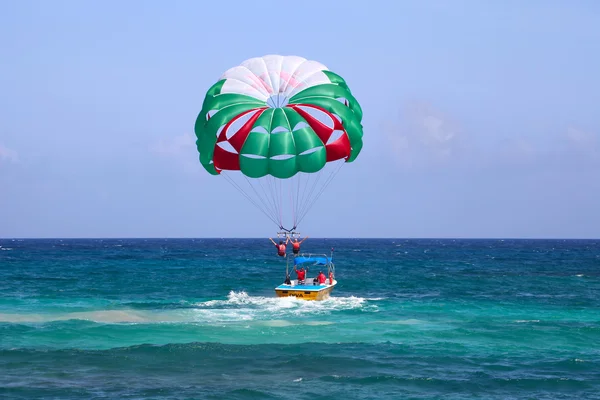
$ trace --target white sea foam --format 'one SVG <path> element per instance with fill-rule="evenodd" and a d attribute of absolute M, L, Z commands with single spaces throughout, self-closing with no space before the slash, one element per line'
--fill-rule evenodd
<path fill-rule="evenodd" d="M 231 292 L 225 300 L 214 300 L 193 304 L 193 308 L 162 310 L 136 310 L 132 309 L 110 310 L 101 310 L 40 314 L 6 314 L 0 313 L 0 322 L 19 323 L 42 323 L 55 321 L 82 320 L 103 323 L 189 323 L 210 325 L 252 321 L 260 325 L 275 327 L 295 325 L 311 325 L 316 326 L 333 324 L 334 322 L 318 319 L 339 311 L 358 309 L 368 311 L 377 311 L 377 306 L 369 303 L 367 299 L 356 297 L 334 297 L 321 301 L 310 301 L 300 300 L 292 297 L 282 298 L 272 297 L 250 296 L 244 292 Z"/>
<path fill-rule="evenodd" d="M 331 297 L 322 301 L 309 301 L 297 299 L 293 297 L 285 297 L 281 298 L 275 297 L 250 296 L 245 292 L 235 292 L 231 291 L 226 300 L 212 300 L 195 304 L 196 308 L 190 311 L 196 314 L 195 321 L 231 322 L 252 320 L 268 326 L 311 325 L 326 325 L 334 322 L 317 319 L 341 311 L 357 309 L 368 311 L 377 311 L 377 306 L 369 304 L 369 300 L 358 297 Z M 309 320 L 299 317 L 314 317 Z"/>
<path fill-rule="evenodd" d="M 319 314 L 327 314 L 336 311 L 364 308 L 369 300 L 364 298 L 351 296 L 349 297 L 333 297 L 320 301 L 309 301 L 293 298 L 295 297 L 284 297 L 280 298 L 276 297 L 249 296 L 246 292 L 235 292 L 231 291 L 226 300 L 212 300 L 195 304 L 195 306 L 201 309 L 205 308 L 216 309 L 231 309 L 244 310 L 250 312 L 266 312 L 276 314 L 286 314 L 301 315 L 306 313 Z"/>

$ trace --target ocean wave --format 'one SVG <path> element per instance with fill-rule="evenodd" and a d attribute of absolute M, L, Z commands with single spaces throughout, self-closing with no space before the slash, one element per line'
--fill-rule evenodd
<path fill-rule="evenodd" d="M 370 321 L 367 323 L 374 324 L 381 324 L 400 325 L 419 325 L 424 324 L 427 322 L 422 320 L 414 319 L 407 319 L 403 320 L 376 320 Z"/>
<path fill-rule="evenodd" d="M 74 312 L 60 313 L 36 314 L 35 313 L 15 314 L 0 313 L 0 322 L 9 323 L 42 323 L 60 321 L 79 320 L 83 320 L 101 323 L 131 323 L 154 322 L 166 322 L 164 315 L 153 317 L 147 313 L 138 312 L 133 310 L 101 310 L 97 311 Z"/>

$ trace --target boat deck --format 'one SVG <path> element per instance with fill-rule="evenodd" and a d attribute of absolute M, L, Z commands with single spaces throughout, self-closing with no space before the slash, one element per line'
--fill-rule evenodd
<path fill-rule="evenodd" d="M 276 289 L 283 290 L 292 290 L 313 291 L 318 291 L 323 289 L 326 288 L 331 285 L 322 284 L 316 285 L 310 284 L 296 285 L 292 285 L 282 284 L 278 286 L 277 285 Z"/>
<path fill-rule="evenodd" d="M 337 281 L 334 279 L 333 284 L 329 284 L 329 279 L 328 277 L 325 284 L 313 284 L 313 277 L 306 279 L 304 284 L 300 285 L 297 284 L 297 280 L 291 280 L 291 284 L 282 283 L 274 289 L 279 290 L 288 290 L 309 291 L 319 291 L 336 285 Z"/>

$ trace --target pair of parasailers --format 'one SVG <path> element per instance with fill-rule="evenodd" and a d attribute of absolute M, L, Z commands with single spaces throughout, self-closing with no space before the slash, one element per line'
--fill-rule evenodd
<path fill-rule="evenodd" d="M 287 237 L 285 242 L 280 240 L 278 245 L 272 238 L 269 238 L 274 245 L 276 246 L 279 256 L 284 257 L 286 256 L 286 247 L 289 242 L 291 238 Z M 302 285 L 305 283 L 306 275 L 308 268 L 305 271 L 304 267 L 300 267 L 300 269 L 296 269 L 296 266 L 294 266 L 294 270 L 297 275 L 298 284 Z M 300 251 L 300 247 L 301 243 L 309 237 L 307 236 L 299 242 L 297 237 L 292 241 L 293 249 L 293 254 L 298 255 Z M 326 278 L 322 271 L 320 273 L 315 279 L 321 284 L 325 283 Z M 286 276 L 285 284 L 290 284 L 290 280 L 289 276 Z"/>
<path fill-rule="evenodd" d="M 279 256 L 284 257 L 286 254 L 286 247 L 289 242 L 291 238 L 287 237 L 285 242 L 284 243 L 281 239 L 278 244 L 271 238 L 269 238 L 274 245 L 276 246 L 278 253 Z M 300 241 L 298 241 L 298 237 L 297 239 L 296 237 L 292 243 L 293 247 L 293 252 L 295 255 L 299 254 L 300 248 L 301 243 L 308 238 L 308 236 L 306 237 Z"/>

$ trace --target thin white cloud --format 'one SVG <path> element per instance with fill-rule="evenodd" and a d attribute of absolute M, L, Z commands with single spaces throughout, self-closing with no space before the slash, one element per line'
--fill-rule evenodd
<path fill-rule="evenodd" d="M 487 155 L 482 153 L 484 163 L 506 164 L 514 166 L 522 166 L 533 162 L 543 155 L 542 149 L 529 139 L 522 136 L 515 136 L 517 137 L 506 138 L 497 143 L 489 150 Z"/>
<path fill-rule="evenodd" d="M 196 137 L 190 133 L 183 133 L 183 134 L 171 137 L 167 139 L 162 139 L 150 146 L 149 150 L 160 157 L 171 160 L 182 166 L 186 171 L 198 173 L 200 164 L 198 158 L 198 154 L 195 143 Z"/>
<path fill-rule="evenodd" d="M 566 137 L 571 146 L 577 149 L 585 152 L 589 154 L 597 155 L 598 153 L 599 144 L 600 140 L 597 135 L 573 127 L 569 127 L 566 132 Z"/>
<path fill-rule="evenodd" d="M 424 102 L 411 102 L 401 109 L 397 120 L 387 122 L 383 127 L 388 146 L 387 150 L 392 156 L 396 165 L 401 168 L 420 167 L 442 168 L 452 166 L 459 167 L 495 169 L 550 168 L 556 169 L 600 163 L 600 135 L 575 127 L 571 127 L 553 132 L 510 131 L 503 134 L 493 125 L 466 132 L 458 121 L 436 109 L 431 104 Z"/>
<path fill-rule="evenodd" d="M 168 139 L 162 139 L 153 145 L 152 145 L 150 150 L 155 153 L 164 156 L 181 156 L 182 154 L 189 153 L 191 149 L 195 150 L 195 137 L 189 133 L 185 133 L 180 135 L 171 137 Z"/>
<path fill-rule="evenodd" d="M 433 108 L 430 104 L 413 102 L 408 104 L 401 111 L 399 121 L 388 123 L 384 129 L 390 144 L 396 160 L 400 165 L 411 166 L 433 163 L 444 162 L 451 158 L 455 154 L 463 133 L 458 123 L 448 116 Z"/>
<path fill-rule="evenodd" d="M 0 145 L 0 161 L 5 161 L 15 163 L 19 162 L 19 157 L 17 152 L 1 144 Z"/>

